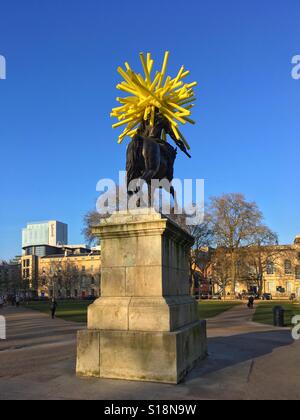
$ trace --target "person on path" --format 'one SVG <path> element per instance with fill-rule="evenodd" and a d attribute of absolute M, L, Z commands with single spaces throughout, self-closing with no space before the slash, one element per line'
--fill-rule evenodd
<path fill-rule="evenodd" d="M 248 307 L 249 309 L 253 309 L 254 307 L 254 297 L 252 296 L 250 296 L 248 302 Z"/>
<path fill-rule="evenodd" d="M 57 303 L 55 299 L 52 299 L 51 306 L 51 315 L 52 319 L 55 319 L 56 312 L 58 304 Z"/>

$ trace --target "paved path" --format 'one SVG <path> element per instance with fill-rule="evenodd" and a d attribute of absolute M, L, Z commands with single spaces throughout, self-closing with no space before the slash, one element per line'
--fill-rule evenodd
<path fill-rule="evenodd" d="M 75 378 L 76 331 L 83 326 L 60 320 L 51 321 L 45 314 L 24 309 L 5 309 L 0 314 L 7 316 L 8 332 L 8 340 L 0 342 L 0 399 L 126 399 L 147 400 L 174 399 L 178 400 L 195 399 L 300 399 L 300 342 L 294 342 L 288 329 L 276 329 L 251 322 L 252 313 L 244 306 L 238 306 L 208 322 L 209 346 L 209 358 L 199 364 L 183 383 L 177 386 L 119 381 Z"/>

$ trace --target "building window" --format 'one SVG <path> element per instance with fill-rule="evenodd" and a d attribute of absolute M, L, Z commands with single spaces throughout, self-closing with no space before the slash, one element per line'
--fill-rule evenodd
<path fill-rule="evenodd" d="M 290 260 L 286 260 L 285 263 L 285 275 L 291 275 L 292 273 L 292 264 Z"/>
<path fill-rule="evenodd" d="M 267 275 L 273 275 L 275 274 L 275 270 L 274 263 L 272 262 L 268 262 L 267 265 Z"/>
<path fill-rule="evenodd" d="M 292 292 L 293 285 L 292 282 L 287 282 L 286 285 L 286 289 L 288 294 L 291 294 Z"/>
<path fill-rule="evenodd" d="M 275 291 L 275 283 L 273 282 L 267 282 L 267 286 L 266 290 L 267 288 L 267 293 L 274 293 Z"/>
<path fill-rule="evenodd" d="M 297 266 L 295 271 L 296 279 L 299 280 L 300 280 L 300 266 Z"/>

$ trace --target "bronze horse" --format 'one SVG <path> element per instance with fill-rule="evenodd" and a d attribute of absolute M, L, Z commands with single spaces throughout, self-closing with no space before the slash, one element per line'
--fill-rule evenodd
<path fill-rule="evenodd" d="M 137 180 L 143 180 L 148 186 L 149 206 L 153 205 L 154 192 L 152 188 L 152 180 L 168 180 L 170 185 L 174 177 L 174 165 L 177 154 L 177 150 L 161 138 L 163 130 L 168 134 L 179 148 L 191 159 L 183 142 L 177 139 L 167 118 L 157 111 L 155 117 L 154 125 L 152 127 L 149 119 L 142 122 L 136 134 L 128 146 L 127 153 L 127 162 L 126 166 L 127 176 L 127 191 L 129 196 L 140 192 L 140 187 L 134 190 L 130 190 L 130 182 Z M 176 201 L 174 188 L 171 185 L 169 192 L 172 196 L 175 203 Z"/>

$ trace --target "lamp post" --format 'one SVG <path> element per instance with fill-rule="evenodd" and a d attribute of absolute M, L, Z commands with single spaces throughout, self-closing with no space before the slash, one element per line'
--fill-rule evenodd
<path fill-rule="evenodd" d="M 56 282 L 58 276 L 56 271 L 53 276 L 53 299 L 56 299 Z"/>
<path fill-rule="evenodd" d="M 258 297 L 261 297 L 261 293 L 264 293 L 265 292 L 265 288 L 263 284 L 262 283 L 263 277 L 262 273 L 259 273 L 258 276 L 258 293 L 260 296 Z"/>
<path fill-rule="evenodd" d="M 30 280 L 27 276 L 24 280 L 25 284 L 24 285 L 24 290 L 25 300 L 26 304 L 28 304 L 29 298 L 28 294 L 29 286 L 29 280 Z"/>

